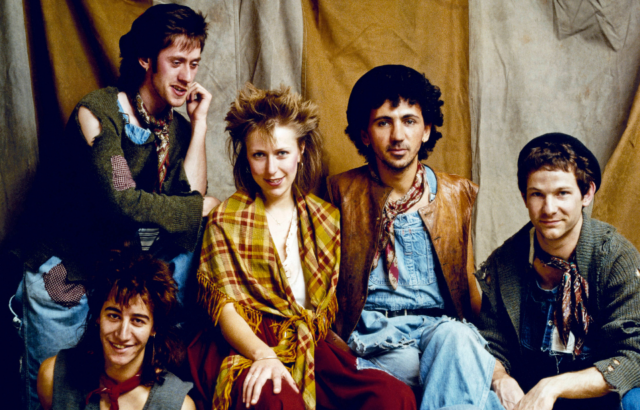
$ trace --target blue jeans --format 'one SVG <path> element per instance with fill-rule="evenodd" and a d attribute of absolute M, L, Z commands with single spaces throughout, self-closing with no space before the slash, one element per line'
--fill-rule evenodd
<path fill-rule="evenodd" d="M 503 409 L 495 393 L 489 390 L 496 359 L 484 349 L 485 342 L 473 325 L 446 317 L 414 316 L 403 316 L 388 318 L 376 311 L 379 316 L 368 315 L 367 329 L 373 329 L 379 325 L 379 331 L 375 333 L 376 339 L 361 335 L 356 330 L 349 339 L 349 346 L 359 355 L 358 362 L 358 369 L 373 368 L 383 370 L 399 379 L 420 392 L 422 396 L 421 409 Z"/>
<path fill-rule="evenodd" d="M 14 310 L 20 311 L 21 306 L 22 316 L 20 320 L 19 333 L 24 342 L 24 350 L 22 358 L 22 371 L 21 376 L 24 389 L 22 393 L 22 398 L 24 409 L 33 410 L 38 409 L 40 405 L 36 388 L 38 371 L 41 363 L 46 359 L 55 355 L 61 350 L 75 346 L 81 337 L 84 331 L 83 325 L 88 313 L 88 303 L 86 295 L 83 295 L 78 303 L 70 307 L 66 307 L 54 301 L 45 286 L 44 275 L 62 262 L 59 258 L 54 256 L 39 267 L 38 272 L 25 271 L 23 279 L 18 288 L 13 302 Z M 174 257 L 169 262 L 175 264 L 173 276 L 178 285 L 180 302 L 184 302 L 185 286 L 192 271 L 193 253 L 182 253 Z"/>

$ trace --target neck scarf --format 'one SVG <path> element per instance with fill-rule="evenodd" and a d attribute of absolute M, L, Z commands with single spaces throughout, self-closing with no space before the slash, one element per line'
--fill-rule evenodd
<path fill-rule="evenodd" d="M 139 373 L 121 383 L 118 383 L 103 373 L 100 378 L 101 384 L 105 387 L 100 387 L 90 392 L 86 398 L 85 405 L 88 405 L 91 397 L 95 394 L 101 395 L 102 394 L 107 394 L 110 402 L 110 410 L 119 410 L 118 400 L 119 396 L 128 392 L 139 386 L 141 383 L 141 373 Z"/>
<path fill-rule="evenodd" d="M 378 260 L 382 250 L 384 250 L 385 260 L 385 266 L 388 273 L 390 282 L 394 290 L 398 287 L 399 273 L 397 261 L 397 257 L 395 253 L 395 237 L 393 224 L 397 216 L 405 212 L 420 201 L 425 190 L 426 178 L 424 167 L 420 163 L 413 183 L 411 187 L 403 197 L 396 201 L 387 201 L 383 210 L 383 216 L 382 223 L 383 231 L 380 237 L 375 256 L 373 268 L 377 268 Z"/>
<path fill-rule="evenodd" d="M 308 310 L 298 304 L 270 234 L 263 201 L 259 194 L 255 199 L 239 190 L 219 206 L 209 217 L 204 236 L 198 279 L 200 286 L 200 297 L 214 322 L 218 322 L 222 308 L 228 303 L 233 303 L 236 310 L 256 333 L 265 314 L 278 319 L 271 327 L 279 342 L 274 350 L 278 357 L 290 371 L 301 392 L 307 410 L 316 409 L 314 361 L 315 344 L 324 338 L 334 320 L 337 309 L 336 289 L 340 256 L 340 222 L 338 210 L 330 204 L 311 195 L 303 196 L 297 191 L 295 197 L 300 257 L 305 283 L 313 310 Z M 253 362 L 237 353 L 223 359 L 218 377 L 213 402 L 213 408 L 225 410 L 229 407 L 232 385 L 243 370 L 250 367 Z"/>
<path fill-rule="evenodd" d="M 563 275 L 554 312 L 554 323 L 558 330 L 560 338 L 566 347 L 570 332 L 573 332 L 576 340 L 574 350 L 576 356 L 581 354 L 585 339 L 592 319 L 587 311 L 586 305 L 589 295 L 589 288 L 588 283 L 583 276 L 578 273 L 576 264 L 572 261 L 568 261 L 551 255 L 542 250 L 535 238 L 535 256 L 543 263 L 548 266 L 562 271 Z"/>
<path fill-rule="evenodd" d="M 150 129 L 156 135 L 157 139 L 155 143 L 158 156 L 158 181 L 157 192 L 161 192 L 163 182 L 166 176 L 166 171 L 168 163 L 169 142 L 169 128 L 170 124 L 173 119 L 173 109 L 169 106 L 161 113 L 161 117 L 157 118 L 147 112 L 139 91 L 136 95 L 134 105 L 139 116 L 142 120 L 146 127 Z"/>

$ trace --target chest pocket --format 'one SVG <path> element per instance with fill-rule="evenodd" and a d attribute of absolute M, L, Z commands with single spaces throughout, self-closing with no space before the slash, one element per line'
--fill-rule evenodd
<path fill-rule="evenodd" d="M 400 274 L 398 286 L 427 286 L 435 283 L 436 279 L 431 242 L 422 224 L 422 221 L 418 218 L 419 224 L 412 223 L 411 226 L 401 225 L 395 228 L 395 248 L 397 261 Z M 390 286 L 389 276 L 384 263 L 384 254 L 382 254 L 377 267 L 371 272 L 369 283 L 373 285 L 385 285 Z"/>

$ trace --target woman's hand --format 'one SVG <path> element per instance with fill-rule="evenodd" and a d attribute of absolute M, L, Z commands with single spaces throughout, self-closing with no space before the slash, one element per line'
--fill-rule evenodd
<path fill-rule="evenodd" d="M 299 394 L 299 390 L 291 375 L 279 359 L 275 358 L 271 359 L 255 360 L 248 372 L 243 385 L 243 401 L 248 409 L 252 405 L 257 404 L 262 389 L 267 380 L 273 380 L 273 393 L 278 394 L 281 390 L 282 380 L 288 383 L 295 392 Z"/>

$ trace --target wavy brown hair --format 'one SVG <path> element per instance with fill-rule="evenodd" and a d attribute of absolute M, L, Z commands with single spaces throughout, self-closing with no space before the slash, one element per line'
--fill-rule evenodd
<path fill-rule="evenodd" d="M 134 21 L 130 31 L 121 37 L 119 42 L 121 62 L 118 83 L 120 89 L 131 94 L 135 93 L 144 80 L 145 70 L 139 63 L 138 58 L 151 58 L 154 73 L 157 68 L 157 57 L 161 51 L 178 41 L 177 45 L 183 50 L 190 50 L 198 46 L 202 52 L 207 36 L 207 28 L 208 24 L 202 13 L 197 12 L 186 6 L 175 4 L 159 4 L 150 7 Z"/>
<path fill-rule="evenodd" d="M 114 300 L 118 305 L 127 306 L 138 296 L 146 303 L 153 318 L 153 326 L 155 337 L 150 338 L 145 349 L 145 354 L 142 366 L 142 384 L 151 385 L 159 379 L 169 365 L 178 366 L 183 358 L 183 350 L 175 331 L 177 299 L 177 287 L 168 264 L 147 254 L 140 254 L 128 249 L 120 251 L 114 250 L 102 261 L 97 264 L 95 279 L 91 281 L 87 294 L 89 310 L 85 326 L 85 332 L 78 346 L 81 352 L 88 355 L 88 360 L 96 366 L 104 366 L 98 321 L 104 303 L 109 300 Z"/>
<path fill-rule="evenodd" d="M 315 187 L 322 173 L 322 138 L 318 128 L 319 118 L 317 105 L 310 101 L 305 101 L 300 94 L 293 92 L 290 88 L 283 85 L 274 90 L 264 90 L 256 88 L 248 82 L 237 96 L 225 118 L 227 125 L 225 130 L 229 132 L 228 151 L 233 168 L 234 181 L 237 189 L 249 192 L 252 196 L 261 190 L 254 180 L 250 171 L 247 155 L 246 141 L 248 136 L 253 132 L 259 132 L 266 136 L 273 137 L 273 131 L 276 125 L 293 129 L 298 137 L 298 147 L 305 146 L 301 161 L 302 165 L 297 172 L 294 184 L 302 193 L 306 194 Z"/>

